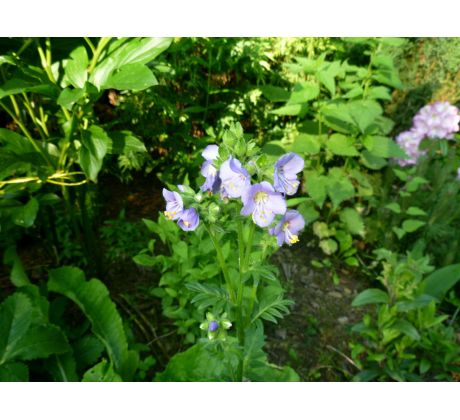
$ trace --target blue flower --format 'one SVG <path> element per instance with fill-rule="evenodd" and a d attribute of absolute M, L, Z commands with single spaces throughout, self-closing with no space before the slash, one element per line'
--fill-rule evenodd
<path fill-rule="evenodd" d="M 269 230 L 269 234 L 277 237 L 277 242 L 280 247 L 285 243 L 290 246 L 295 243 L 299 241 L 297 233 L 304 228 L 305 224 L 304 218 L 298 211 L 294 210 L 288 210 L 285 214 L 280 222 L 273 228 Z"/>
<path fill-rule="evenodd" d="M 197 227 L 199 225 L 199 221 L 200 221 L 198 212 L 193 208 L 189 208 L 184 210 L 183 210 L 178 221 L 178 224 L 181 229 L 185 231 L 194 231 Z"/>
<path fill-rule="evenodd" d="M 280 193 L 276 192 L 268 182 L 264 181 L 262 183 L 256 184 L 245 190 L 242 196 L 242 200 L 244 205 L 241 211 L 241 215 L 248 215 L 252 214 L 253 221 L 260 227 L 266 227 L 272 223 L 276 214 L 284 214 L 286 211 L 286 203 L 284 198 Z"/>
<path fill-rule="evenodd" d="M 183 210 L 183 201 L 179 193 L 170 191 L 164 188 L 162 192 L 164 197 L 166 201 L 166 210 L 164 213 L 166 217 L 170 220 L 174 220 L 178 219 L 181 215 Z"/>
<path fill-rule="evenodd" d="M 201 187 L 201 191 L 211 191 L 215 193 L 219 191 L 220 184 L 220 180 L 218 176 L 217 177 L 218 171 L 214 165 L 214 161 L 218 156 L 218 145 L 209 145 L 203 150 L 202 155 L 206 160 L 203 164 L 200 171 L 202 175 L 206 178 L 205 183 Z"/>
<path fill-rule="evenodd" d="M 239 160 L 231 157 L 221 164 L 219 175 L 226 195 L 231 198 L 236 198 L 241 197 L 243 193 L 250 185 L 250 176 L 246 169 L 242 166 Z"/>
<path fill-rule="evenodd" d="M 304 166 L 304 160 L 297 154 L 291 152 L 280 157 L 275 165 L 274 178 L 274 187 L 276 191 L 284 193 L 288 195 L 294 195 L 297 191 L 299 184 L 297 177 L 297 174 L 303 170 Z"/>

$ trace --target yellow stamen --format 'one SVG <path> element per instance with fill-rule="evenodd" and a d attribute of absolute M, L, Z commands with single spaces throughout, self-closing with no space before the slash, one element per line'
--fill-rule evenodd
<path fill-rule="evenodd" d="M 292 235 L 290 239 L 289 237 L 289 242 L 292 244 L 299 242 L 299 239 L 297 235 Z"/>
<path fill-rule="evenodd" d="M 164 211 L 164 215 L 170 220 L 173 220 L 174 216 L 178 213 L 174 211 L 170 212 L 168 211 Z"/>
<path fill-rule="evenodd" d="M 266 192 L 260 191 L 254 195 L 254 201 L 257 203 L 264 202 L 267 200 L 268 196 L 268 195 Z"/>
<path fill-rule="evenodd" d="M 188 227 L 192 224 L 191 223 L 187 221 L 183 221 L 184 225 L 187 227 Z"/>

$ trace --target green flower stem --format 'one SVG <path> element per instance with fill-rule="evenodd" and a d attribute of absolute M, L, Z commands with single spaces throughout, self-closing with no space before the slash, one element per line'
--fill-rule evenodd
<path fill-rule="evenodd" d="M 0 107 L 2 107 L 19 127 L 29 141 L 33 147 L 43 158 L 47 164 L 51 167 L 53 167 L 53 165 L 46 154 L 43 151 L 36 143 L 29 132 L 20 119 L 18 119 L 10 109 L 0 101 Z"/>
<path fill-rule="evenodd" d="M 211 230 L 207 225 L 203 223 L 210 237 L 216 251 L 218 261 L 229 293 L 231 302 L 235 303 L 236 299 L 234 293 L 228 270 L 222 251 L 222 249 L 217 239 L 214 235 Z"/>
<path fill-rule="evenodd" d="M 244 263 L 243 267 L 245 271 L 247 270 L 249 263 L 252 246 L 252 243 L 256 225 L 255 223 L 252 223 L 250 227 L 248 239 L 246 246 L 246 251 Z"/>
<path fill-rule="evenodd" d="M 243 299 L 243 293 L 244 287 L 243 280 L 243 276 L 246 270 L 245 268 L 244 247 L 244 240 L 243 225 L 241 220 L 238 216 L 237 229 L 238 236 L 239 256 L 239 282 L 238 287 L 236 308 L 237 312 L 237 321 L 236 326 L 238 341 L 240 346 L 244 348 L 245 340 L 245 329 L 243 311 L 242 303 Z M 238 371 L 238 377 L 241 382 L 243 378 L 243 361 L 244 357 L 243 356 L 239 362 Z"/>
<path fill-rule="evenodd" d="M 91 74 L 97 64 L 97 62 L 104 49 L 110 41 L 112 37 L 102 37 L 99 42 L 97 46 L 92 59 L 90 65 L 88 69 L 88 73 Z"/>

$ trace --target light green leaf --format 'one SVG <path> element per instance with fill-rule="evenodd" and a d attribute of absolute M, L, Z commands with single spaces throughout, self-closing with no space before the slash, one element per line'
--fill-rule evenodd
<path fill-rule="evenodd" d="M 135 91 L 143 90 L 158 84 L 158 81 L 152 72 L 146 65 L 138 63 L 133 64 L 127 64 L 123 66 L 116 72 L 112 74 L 102 86 L 105 89 L 111 88 L 119 90 L 137 90 Z"/>
<path fill-rule="evenodd" d="M 110 363 L 105 360 L 101 361 L 101 362 L 94 366 L 84 373 L 83 377 L 82 382 L 122 382 L 122 378 L 114 371 L 113 367 Z"/>
<path fill-rule="evenodd" d="M 274 110 L 273 110 L 269 112 L 276 115 L 293 116 L 302 116 L 307 110 L 307 106 L 304 104 L 294 104 L 292 105 L 286 105 Z"/>
<path fill-rule="evenodd" d="M 352 303 L 352 306 L 360 306 L 369 304 L 388 303 L 389 298 L 387 293 L 379 289 L 374 289 L 370 288 L 372 289 L 367 289 L 362 292 L 355 297 Z"/>
<path fill-rule="evenodd" d="M 363 237 L 365 233 L 364 226 L 361 216 L 354 208 L 345 208 L 340 212 L 339 216 L 341 220 L 345 225 L 348 231 L 353 234 L 359 235 Z"/>
<path fill-rule="evenodd" d="M 409 207 L 409 208 L 406 212 L 406 214 L 413 216 L 426 216 L 427 214 L 425 211 L 417 207 Z"/>
<path fill-rule="evenodd" d="M 326 177 L 317 173 L 313 171 L 305 171 L 304 174 L 305 184 L 306 190 L 309 195 L 318 206 L 321 208 L 326 198 L 326 186 L 328 181 Z"/>
<path fill-rule="evenodd" d="M 316 98 L 319 94 L 319 85 L 314 82 L 302 82 L 295 85 L 287 103 L 287 105 L 303 104 Z"/>
<path fill-rule="evenodd" d="M 336 133 L 331 136 L 326 143 L 326 146 L 333 154 L 341 156 L 355 156 L 360 155 L 354 146 L 354 140 L 351 138 L 341 134 Z"/>
<path fill-rule="evenodd" d="M 103 159 L 111 143 L 111 140 L 102 128 L 94 125 L 88 130 L 83 130 L 81 134 L 81 141 L 82 145 L 80 151 L 80 165 L 88 178 L 95 182 L 97 181 L 97 175 L 102 167 Z"/>
<path fill-rule="evenodd" d="M 399 204 L 395 202 L 393 202 L 384 206 L 384 208 L 386 208 L 392 211 L 397 214 L 400 214 L 401 212 L 401 208 Z"/>
<path fill-rule="evenodd" d="M 425 294 L 432 296 L 441 300 L 447 292 L 450 289 L 455 286 L 460 279 L 460 264 L 454 264 L 439 269 L 430 274 L 423 282 L 421 287 Z"/>
<path fill-rule="evenodd" d="M 307 154 L 312 155 L 319 153 L 321 148 L 321 144 L 319 136 L 300 133 L 295 139 L 292 147 L 292 151 L 298 153 L 303 153 Z"/>
<path fill-rule="evenodd" d="M 337 250 L 338 246 L 336 241 L 332 239 L 324 239 L 320 241 L 319 245 L 322 250 L 326 255 L 330 255 L 334 254 Z"/>
<path fill-rule="evenodd" d="M 77 88 L 73 89 L 69 88 L 65 88 L 60 94 L 57 100 L 58 105 L 62 106 L 65 108 L 70 110 L 73 106 L 78 101 L 85 96 L 85 90 L 83 89 Z"/>
<path fill-rule="evenodd" d="M 88 63 L 88 57 L 87 52 L 84 46 L 78 46 L 70 55 L 71 59 L 67 61 L 66 65 L 64 70 L 67 78 L 74 87 L 78 88 L 83 89 L 87 79 L 88 75 L 87 71 Z"/>
<path fill-rule="evenodd" d="M 363 143 L 367 150 L 373 155 L 378 157 L 387 158 L 407 158 L 406 154 L 391 138 L 380 136 L 374 135 L 376 136 L 366 136 Z"/>
<path fill-rule="evenodd" d="M 290 96 L 290 92 L 283 88 L 281 88 L 276 86 L 268 85 L 264 85 L 259 88 L 262 92 L 265 97 L 272 102 L 286 102 L 288 101 Z"/>
<path fill-rule="evenodd" d="M 405 220 L 402 225 L 402 228 L 405 232 L 410 233 L 411 233 L 417 230 L 426 224 L 426 222 L 414 219 L 408 219 L 410 220 Z"/>

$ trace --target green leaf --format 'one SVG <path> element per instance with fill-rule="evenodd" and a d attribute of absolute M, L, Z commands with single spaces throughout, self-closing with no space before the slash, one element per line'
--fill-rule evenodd
<path fill-rule="evenodd" d="M 339 215 L 340 219 L 345 225 L 347 229 L 351 234 L 355 234 L 364 237 L 365 232 L 364 228 L 364 224 L 362 220 L 361 215 L 353 208 L 346 208 L 341 211 Z"/>
<path fill-rule="evenodd" d="M 260 318 L 277 324 L 277 318 L 281 319 L 285 315 L 289 313 L 289 306 L 293 304 L 293 301 L 283 298 L 282 294 L 280 294 L 278 287 L 267 286 L 263 289 L 257 306 L 251 322 L 253 323 Z"/>
<path fill-rule="evenodd" d="M 25 382 L 29 381 L 29 372 L 28 367 L 24 363 L 16 362 L 10 362 L 4 364 L 0 366 L 0 382 Z"/>
<path fill-rule="evenodd" d="M 373 99 L 378 99 L 391 101 L 392 99 L 390 91 L 387 87 L 381 86 L 377 86 L 369 88 L 368 93 L 368 98 Z"/>
<path fill-rule="evenodd" d="M 379 289 L 374 289 L 370 288 L 372 289 L 367 289 L 356 296 L 352 302 L 352 306 L 360 306 L 369 304 L 388 303 L 389 298 L 387 293 Z"/>
<path fill-rule="evenodd" d="M 262 93 L 269 101 L 274 102 L 286 102 L 289 100 L 290 92 L 283 88 L 278 87 L 271 85 L 265 85 L 258 88 L 262 91 Z"/>
<path fill-rule="evenodd" d="M 93 365 L 97 362 L 101 355 L 104 350 L 104 346 L 99 339 L 92 335 L 88 335 L 82 337 L 73 344 L 73 350 L 76 357 L 76 362 L 79 370 L 85 369 L 89 366 Z"/>
<path fill-rule="evenodd" d="M 352 118 L 349 112 L 347 105 L 343 104 L 338 104 L 332 103 L 322 107 L 320 111 L 323 117 L 323 119 L 326 125 L 331 128 L 342 133 L 348 134 L 356 131 L 356 123 Z"/>
<path fill-rule="evenodd" d="M 39 204 L 38 200 L 34 197 L 32 197 L 27 204 L 21 207 L 15 212 L 13 220 L 15 224 L 27 228 L 33 226 L 35 220 L 39 209 Z"/>
<path fill-rule="evenodd" d="M 436 298 L 442 300 L 444 296 L 448 290 L 455 286 L 460 279 L 460 264 L 454 264 L 439 269 L 435 271 L 425 278 L 422 284 L 421 289 L 427 294 Z"/>
<path fill-rule="evenodd" d="M 87 71 L 88 63 L 88 57 L 86 49 L 84 46 L 78 46 L 70 55 L 71 59 L 67 61 L 64 71 L 67 78 L 74 87 L 78 88 L 83 89 L 87 79 L 88 75 Z"/>
<path fill-rule="evenodd" d="M 331 255 L 335 253 L 338 249 L 338 246 L 336 241 L 332 239 L 324 239 L 320 241 L 319 245 L 323 252 L 327 255 Z"/>
<path fill-rule="evenodd" d="M 107 153 L 112 154 L 128 154 L 129 152 L 146 153 L 147 150 L 143 142 L 138 138 L 134 136 L 132 132 L 125 130 L 121 131 L 114 131 L 110 132 L 110 137 L 111 141 L 108 147 Z"/>
<path fill-rule="evenodd" d="M 19 79 L 11 79 L 6 82 L 0 88 L 0 100 L 7 96 L 19 94 L 29 92 L 39 93 L 45 96 L 54 98 L 58 96 L 59 90 L 56 86 L 50 83 L 46 84 L 37 80 L 31 81 Z"/>
<path fill-rule="evenodd" d="M 97 175 L 102 167 L 103 159 L 107 152 L 108 148 L 111 143 L 111 140 L 102 128 L 94 125 L 88 130 L 83 130 L 81 134 L 81 139 L 82 145 L 80 151 L 80 165 L 88 178 L 95 182 L 97 181 Z"/>
<path fill-rule="evenodd" d="M 302 82 L 295 85 L 287 103 L 287 105 L 303 104 L 316 98 L 319 94 L 319 87 L 317 83 L 313 82 Z"/>
<path fill-rule="evenodd" d="M 420 340 L 420 335 L 417 330 L 409 321 L 405 320 L 397 320 L 391 327 L 391 328 L 403 333 L 404 334 L 409 337 L 416 341 Z"/>
<path fill-rule="evenodd" d="M 344 201 L 354 197 L 355 194 L 355 190 L 352 183 L 350 181 L 342 172 L 339 168 L 332 168 L 329 172 L 326 185 L 327 189 L 327 193 L 331 200 L 333 205 L 334 209 L 338 208 L 340 204 Z"/>
<path fill-rule="evenodd" d="M 122 38 L 118 40 L 119 44 L 118 46 L 116 40 L 111 50 L 110 57 L 116 61 L 118 66 L 129 64 L 148 64 L 169 47 L 172 41 L 172 38 L 162 37 L 155 37 L 151 38 Z"/>
<path fill-rule="evenodd" d="M 378 157 L 387 158 L 405 158 L 407 157 L 405 153 L 391 138 L 380 136 L 366 136 L 363 143 L 367 150 L 373 155 Z"/>
<path fill-rule="evenodd" d="M 422 177 L 416 176 L 410 180 L 406 185 L 405 188 L 407 191 L 411 193 L 417 191 L 421 185 L 427 184 L 428 182 L 428 180 Z"/>
<path fill-rule="evenodd" d="M 303 116 L 307 110 L 307 106 L 304 104 L 294 104 L 292 105 L 286 105 L 274 110 L 273 110 L 269 112 L 276 115 L 291 116 Z"/>
<path fill-rule="evenodd" d="M 199 343 L 194 345 L 185 351 L 174 355 L 169 362 L 165 370 L 156 376 L 155 381 L 166 382 L 189 382 L 230 381 L 235 379 L 238 362 L 238 354 L 233 351 L 212 351 L 212 347 L 203 343 Z"/>
<path fill-rule="evenodd" d="M 105 89 L 111 88 L 119 90 L 137 90 L 135 91 L 143 90 L 158 84 L 158 81 L 152 72 L 146 65 L 138 63 L 133 64 L 128 64 L 121 67 L 116 73 L 112 74 L 102 86 Z"/>
<path fill-rule="evenodd" d="M 158 263 L 156 258 L 153 256 L 143 253 L 142 253 L 133 257 L 133 261 L 137 264 L 141 266 L 152 267 L 156 265 Z"/>
<path fill-rule="evenodd" d="M 83 377 L 82 382 L 122 382 L 122 378 L 114 371 L 113 367 L 110 363 L 104 360 L 99 363 L 84 373 Z"/>
<path fill-rule="evenodd" d="M 145 65 L 153 60 L 166 49 L 168 48 L 171 42 L 171 38 L 120 38 L 110 44 L 107 55 L 102 62 L 98 63 L 91 76 L 90 81 L 93 84 L 99 89 L 106 86 L 107 82 L 115 71 L 123 66 L 136 64 L 137 65 Z"/>
<path fill-rule="evenodd" d="M 381 169 L 387 165 L 387 160 L 381 157 L 376 156 L 365 149 L 361 154 L 362 160 L 363 165 L 370 169 L 377 170 Z"/>
<path fill-rule="evenodd" d="M 125 373 L 125 366 L 128 361 L 128 347 L 125 333 L 120 315 L 118 313 L 115 305 L 110 298 L 109 292 L 104 284 L 96 278 L 86 282 L 84 273 L 80 269 L 72 267 L 63 267 L 53 270 L 51 269 L 47 288 L 51 291 L 62 294 L 79 306 L 91 323 L 93 333 L 104 345 L 112 363 L 117 371 L 126 379 L 130 379 Z"/>
<path fill-rule="evenodd" d="M 408 219 L 410 220 L 405 220 L 402 225 L 402 228 L 405 232 L 410 233 L 415 231 L 426 224 L 426 222 L 413 219 Z"/>
<path fill-rule="evenodd" d="M 222 308 L 228 301 L 229 297 L 227 291 L 223 288 L 215 285 L 195 282 L 186 284 L 187 289 L 188 289 L 195 293 L 195 295 L 191 302 L 197 305 L 198 310 L 203 310 L 211 306 L 217 311 L 216 307 Z"/>
<path fill-rule="evenodd" d="M 32 360 L 40 358 L 45 358 L 53 354 L 62 354 L 67 352 L 71 349 L 63 332 L 56 326 L 49 324 L 43 325 L 31 325 L 27 331 L 27 333 L 18 340 L 13 351 L 12 349 L 8 357 L 23 360 Z"/>
<path fill-rule="evenodd" d="M 408 312 L 416 309 L 420 309 L 426 307 L 434 301 L 437 301 L 437 299 L 430 295 L 426 294 L 422 294 L 410 300 L 406 301 L 402 301 L 398 302 L 396 306 L 399 313 L 400 312 Z"/>
<path fill-rule="evenodd" d="M 304 174 L 305 184 L 306 190 L 309 195 L 318 206 L 321 208 L 326 198 L 326 186 L 328 181 L 327 177 L 316 172 L 310 171 L 305 171 Z"/>
<path fill-rule="evenodd" d="M 401 212 L 401 208 L 399 204 L 395 202 L 393 202 L 384 206 L 384 208 L 386 208 L 397 214 L 400 214 Z"/>
<path fill-rule="evenodd" d="M 347 137 L 344 135 L 336 133 L 331 136 L 326 143 L 326 146 L 333 154 L 341 156 L 355 156 L 360 155 L 354 146 L 354 142 L 353 138 Z"/>
<path fill-rule="evenodd" d="M 304 202 L 299 205 L 297 209 L 302 215 L 304 218 L 306 223 L 309 224 L 313 222 L 318 219 L 320 215 L 318 211 L 315 208 L 314 204 L 311 202 Z"/>
<path fill-rule="evenodd" d="M 348 103 L 348 110 L 349 114 L 361 132 L 361 133 L 365 134 L 371 131 L 372 126 L 375 126 L 375 122 L 376 118 L 380 116 L 383 112 L 381 107 L 376 101 L 370 100 L 357 100 Z"/>
<path fill-rule="evenodd" d="M 10 246 L 12 247 L 7 248 L 4 254 L 3 260 L 4 264 L 11 265 L 12 269 L 10 274 L 10 278 L 12 282 L 16 287 L 20 287 L 25 286 L 31 284 L 20 258 L 18 255 L 15 246 Z"/>
<path fill-rule="evenodd" d="M 409 207 L 409 208 L 406 212 L 406 214 L 413 216 L 426 216 L 427 214 L 425 211 L 417 207 Z"/>
<path fill-rule="evenodd" d="M 57 100 L 57 104 L 69 110 L 73 107 L 74 104 L 84 97 L 86 93 L 84 89 L 77 88 L 73 89 L 69 88 L 65 88 L 60 94 Z"/>
<path fill-rule="evenodd" d="M 295 139 L 292 147 L 292 151 L 298 153 L 302 154 L 303 153 L 307 154 L 312 155 L 319 153 L 321 148 L 321 144 L 319 136 L 312 135 L 301 133 Z"/>

